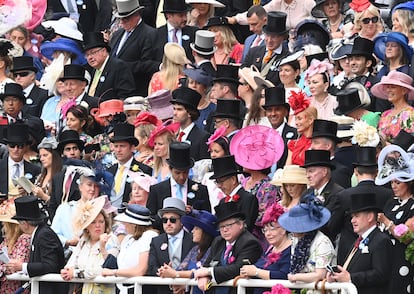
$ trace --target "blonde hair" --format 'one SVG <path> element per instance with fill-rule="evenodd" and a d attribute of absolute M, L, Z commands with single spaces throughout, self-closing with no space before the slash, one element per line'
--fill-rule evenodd
<path fill-rule="evenodd" d="M 18 224 L 7 222 L 3 222 L 3 226 L 4 236 L 6 241 L 7 247 L 9 253 L 13 251 L 12 250 L 19 237 L 23 234 L 23 232 Z"/>
<path fill-rule="evenodd" d="M 97 215 L 95 219 L 100 215 L 103 215 L 105 223 L 105 228 L 104 232 L 108 234 L 111 232 L 112 221 L 110 217 L 106 214 L 104 210 L 102 209 L 98 215 Z M 89 231 L 85 228 L 83 231 L 83 235 L 88 239 L 90 239 L 90 235 Z M 93 222 L 92 220 L 91 224 Z"/>
<path fill-rule="evenodd" d="M 286 188 L 284 183 L 283 182 L 281 189 L 282 187 L 282 197 L 281 202 L 280 202 L 283 207 L 288 207 L 291 203 L 293 199 L 293 198 L 288 192 Z M 303 187 L 302 192 L 304 192 L 306 190 L 307 186 L 306 184 L 296 184 L 294 185 L 299 185 Z"/>
<path fill-rule="evenodd" d="M 187 25 L 198 27 L 202 27 L 201 28 L 205 26 L 205 24 L 201 24 L 200 25 L 199 20 L 197 17 L 193 17 L 190 10 L 187 15 Z M 214 16 L 215 10 L 215 9 L 213 4 L 209 4 L 209 10 L 208 10 L 206 18 L 207 20 Z"/>
<path fill-rule="evenodd" d="M 360 32 L 362 29 L 362 19 L 363 19 L 366 12 L 368 12 L 373 15 L 378 17 L 379 19 L 377 23 L 377 33 L 382 32 L 384 29 L 384 25 L 383 20 L 380 14 L 380 10 L 378 8 L 371 4 L 367 9 L 361 12 L 357 13 L 355 13 L 354 30 L 357 30 L 355 31 Z"/>
<path fill-rule="evenodd" d="M 135 224 L 135 229 L 133 235 L 132 233 L 132 237 L 136 240 L 137 240 L 142 237 L 142 236 L 145 231 L 152 230 L 152 227 L 150 226 L 139 225 Z"/>
<path fill-rule="evenodd" d="M 223 44 L 224 50 L 226 54 L 230 54 L 232 52 L 233 48 L 238 42 L 232 30 L 227 26 L 214 26 L 216 29 L 221 35 L 223 40 Z"/>
<path fill-rule="evenodd" d="M 164 137 L 164 142 L 169 145 L 172 142 L 176 141 L 176 138 L 174 134 L 168 131 L 166 131 L 156 137 Z M 153 167 L 154 171 L 154 175 L 157 175 L 160 171 L 161 173 L 162 163 L 162 158 L 154 155 L 154 165 Z M 167 159 L 169 156 L 169 149 L 167 146 L 167 152 L 168 154 Z"/>
<path fill-rule="evenodd" d="M 183 74 L 184 67 L 185 66 L 174 63 L 166 57 L 165 53 L 162 60 L 161 79 L 162 80 L 164 85 L 164 89 L 167 89 L 171 91 L 175 90 L 177 88 L 179 76 Z"/>
<path fill-rule="evenodd" d="M 412 20 L 414 17 L 414 12 L 411 11 L 406 9 L 397 9 L 394 13 L 397 17 L 400 24 L 402 28 L 402 33 L 406 35 L 409 39 L 414 37 L 414 33 L 411 33 L 412 30 L 414 30 L 414 23 Z"/>
<path fill-rule="evenodd" d="M 313 118 L 313 120 L 317 119 L 318 115 L 317 109 L 315 107 L 311 106 L 309 106 L 309 107 L 305 109 L 301 112 L 299 112 L 305 114 L 306 118 L 307 117 Z"/>

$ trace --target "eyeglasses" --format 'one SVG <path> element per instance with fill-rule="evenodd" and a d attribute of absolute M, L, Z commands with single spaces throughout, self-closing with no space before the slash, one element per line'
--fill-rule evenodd
<path fill-rule="evenodd" d="M 17 72 L 13 73 L 13 75 L 15 78 L 19 76 L 21 77 L 25 77 L 29 75 L 31 72 L 29 71 L 24 71 L 22 72 Z"/>
<path fill-rule="evenodd" d="M 23 149 L 25 145 L 26 144 L 9 144 L 8 146 L 12 149 L 14 149 L 16 147 L 19 149 Z"/>
<path fill-rule="evenodd" d="M 239 220 L 235 221 L 235 222 L 223 225 L 221 225 L 219 226 L 219 230 L 221 230 L 221 231 L 226 229 L 230 229 L 233 225 L 239 222 Z"/>
<path fill-rule="evenodd" d="M 229 176 L 227 177 L 225 177 L 219 178 L 215 180 L 214 181 L 215 184 L 221 184 L 228 180 L 228 179 L 232 177 Z"/>
<path fill-rule="evenodd" d="M 274 231 L 282 227 L 278 226 L 278 227 L 271 226 L 267 228 L 262 228 L 262 230 L 261 230 L 264 235 L 267 231 L 268 232 Z"/>
<path fill-rule="evenodd" d="M 87 57 L 92 56 L 96 54 L 100 51 L 104 49 L 105 48 L 99 48 L 99 49 L 85 53 L 86 58 Z"/>
<path fill-rule="evenodd" d="M 214 124 L 217 125 L 226 120 L 227 119 L 223 119 L 219 120 L 215 120 Z"/>
<path fill-rule="evenodd" d="M 171 217 L 169 218 L 162 218 L 162 222 L 165 224 L 169 221 L 174 224 L 175 223 L 177 222 L 177 218 Z"/>
<path fill-rule="evenodd" d="M 377 23 L 379 21 L 379 17 L 377 16 L 375 16 L 371 18 L 364 18 L 361 20 L 363 24 L 369 24 L 371 20 L 372 22 L 373 23 Z"/>

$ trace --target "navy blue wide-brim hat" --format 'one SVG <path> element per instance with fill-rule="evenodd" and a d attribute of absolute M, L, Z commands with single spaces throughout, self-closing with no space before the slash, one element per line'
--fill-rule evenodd
<path fill-rule="evenodd" d="M 200 228 L 207 233 L 212 236 L 215 237 L 219 235 L 219 231 L 217 229 L 217 217 L 210 213 L 210 212 L 203 210 L 197 210 L 193 209 L 191 215 L 186 215 L 182 216 L 181 220 L 183 224 L 190 233 L 195 226 Z"/>
<path fill-rule="evenodd" d="M 413 55 L 413 51 L 412 47 L 408 44 L 408 38 L 403 34 L 399 32 L 390 32 L 388 33 L 382 33 L 375 37 L 374 42 L 374 53 L 381 61 L 385 61 L 385 59 L 386 43 L 390 42 L 394 42 L 400 45 L 406 56 L 408 60 L 412 60 L 411 59 Z"/>

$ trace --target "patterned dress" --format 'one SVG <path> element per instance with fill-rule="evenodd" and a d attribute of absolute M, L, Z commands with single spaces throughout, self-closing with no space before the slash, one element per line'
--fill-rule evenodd
<path fill-rule="evenodd" d="M 409 133 L 414 133 L 414 108 L 408 105 L 404 110 L 400 112 L 396 115 L 392 115 L 394 109 L 387 110 L 382 114 L 378 124 L 378 130 L 380 135 L 388 141 L 390 141 L 397 136 L 401 128 Z"/>

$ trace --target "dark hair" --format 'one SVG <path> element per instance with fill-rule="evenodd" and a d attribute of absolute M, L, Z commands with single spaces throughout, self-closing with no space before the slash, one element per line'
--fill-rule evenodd
<path fill-rule="evenodd" d="M 238 119 L 228 118 L 227 119 L 229 122 L 229 124 L 237 128 L 238 129 L 240 129 L 242 127 L 242 123 L 243 121 Z"/>
<path fill-rule="evenodd" d="M 267 16 L 267 12 L 266 11 L 262 5 L 254 5 L 250 7 L 247 12 L 247 17 L 250 17 L 254 15 L 255 14 L 260 18 L 262 19 Z"/>
<path fill-rule="evenodd" d="M 52 158 L 51 175 L 49 182 L 49 186 L 52 187 L 52 179 L 56 174 L 62 170 L 63 163 L 62 162 L 62 158 L 57 150 L 52 149 L 48 148 L 41 148 L 39 149 L 44 149 L 50 153 L 52 154 Z M 38 182 L 41 183 L 46 176 L 47 175 L 47 171 L 46 169 L 42 167 Z"/>
<path fill-rule="evenodd" d="M 197 261 L 201 260 L 205 253 L 210 247 L 214 237 L 203 230 L 202 229 L 201 239 L 198 245 L 199 245 L 199 252 L 196 258 Z"/>
<path fill-rule="evenodd" d="M 259 87 L 254 91 L 253 95 L 250 107 L 249 106 L 247 121 L 246 120 L 246 125 L 250 125 L 251 121 L 252 122 L 256 124 L 259 123 L 260 120 L 264 113 L 264 110 L 260 104 L 260 100 L 262 99 L 262 89 L 263 88 Z"/>
<path fill-rule="evenodd" d="M 235 97 L 237 96 L 238 92 L 238 83 L 228 82 L 222 81 L 218 81 L 218 83 L 219 83 L 223 86 L 228 86 L 230 90 L 234 96 Z"/>
<path fill-rule="evenodd" d="M 84 107 L 79 105 L 75 105 L 75 106 L 70 107 L 67 112 L 67 113 L 71 113 L 77 118 L 81 121 L 85 121 L 85 123 L 82 127 L 82 129 L 85 133 L 89 134 L 91 130 L 93 123 L 93 118 L 88 114 L 88 110 Z"/>
<path fill-rule="evenodd" d="M 200 57 L 204 59 L 210 60 L 214 55 L 215 54 L 209 54 L 205 55 L 207 54 L 202 54 L 193 50 L 193 51 L 195 55 Z"/>
<path fill-rule="evenodd" d="M 399 60 L 400 64 L 405 65 L 410 63 L 408 62 L 410 62 L 404 49 L 401 44 L 400 44 L 396 42 L 398 45 L 399 50 L 401 54 L 400 55 Z M 385 63 L 389 68 L 390 62 L 390 61 L 385 55 Z"/>
<path fill-rule="evenodd" d="M 31 226 L 35 227 L 40 225 L 45 224 L 45 220 L 43 219 L 39 220 L 26 220 L 27 223 Z"/>
<path fill-rule="evenodd" d="M 229 144 L 229 140 L 228 142 L 227 138 L 224 137 L 220 137 L 213 142 L 216 143 L 221 146 L 224 151 L 225 155 L 226 156 L 230 155 Z"/>
<path fill-rule="evenodd" d="M 377 174 L 377 166 L 357 166 L 355 167 L 358 173 L 362 175 L 363 174 L 367 174 L 375 177 Z"/>
<path fill-rule="evenodd" d="M 199 118 L 200 114 L 199 111 L 192 108 L 190 108 L 186 106 L 185 107 L 191 118 L 192 123 L 193 122 L 195 121 Z"/>

